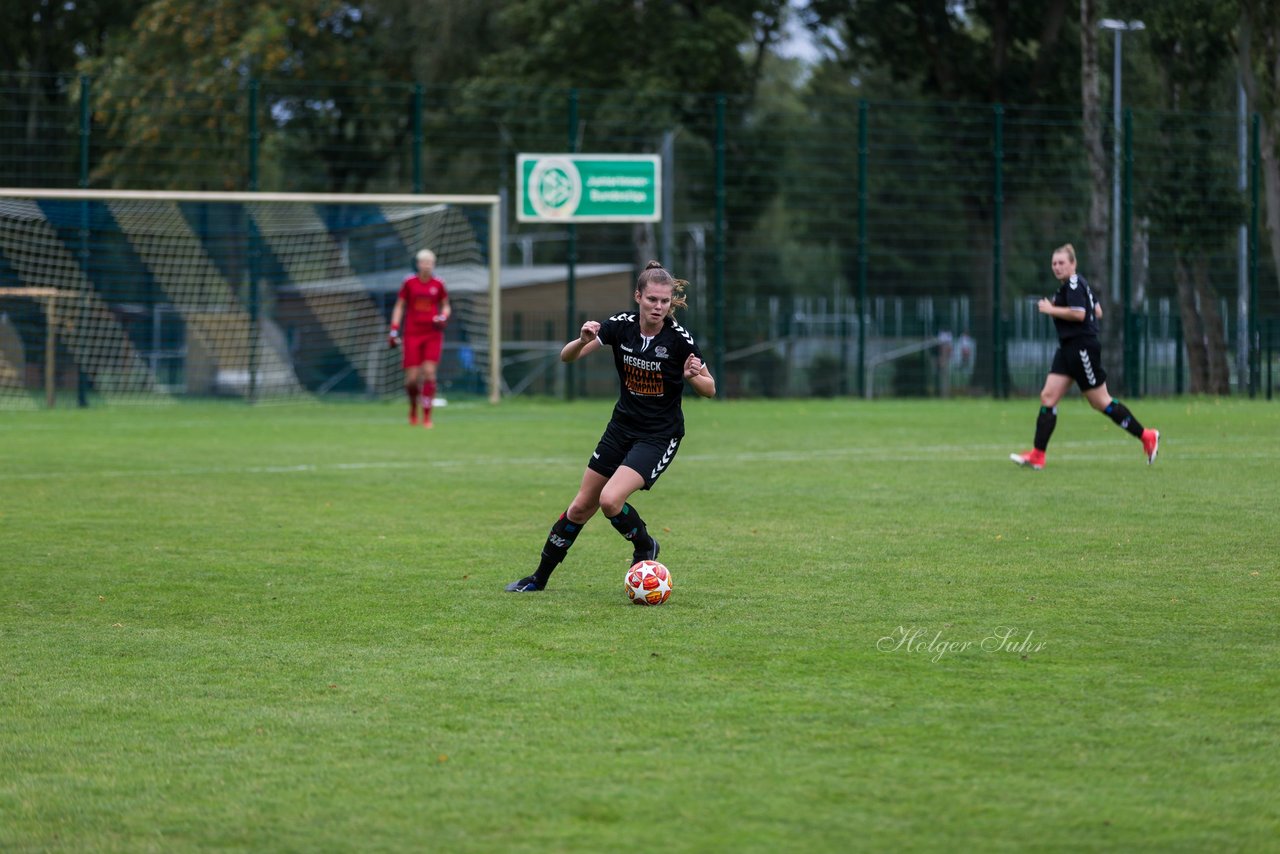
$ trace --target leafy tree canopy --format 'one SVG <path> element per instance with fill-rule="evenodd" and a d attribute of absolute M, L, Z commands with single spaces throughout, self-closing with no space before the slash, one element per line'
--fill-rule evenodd
<path fill-rule="evenodd" d="M 781 0 L 713 0 L 709 2 L 670 0 L 530 0 L 505 4 L 497 20 L 504 47 L 485 59 L 482 66 L 484 77 L 517 85 L 573 87 L 651 92 L 750 93 L 758 79 L 763 53 L 777 43 L 786 3 Z"/>
<path fill-rule="evenodd" d="M 903 3 L 898 0 L 809 0 L 801 11 L 808 25 L 817 31 L 834 35 L 837 61 L 854 71 L 886 70 L 896 82 L 912 82 L 922 96 L 951 101 L 1062 104 L 1078 102 L 1079 58 L 1076 39 L 1070 37 L 1074 24 L 1068 0 L 1039 0 L 1035 2 L 1010 2 L 1006 0 L 962 0 Z"/>
<path fill-rule="evenodd" d="M 81 70 L 94 76 L 96 118 L 116 145 L 98 167 L 96 180 L 118 182 L 129 163 L 150 163 L 163 170 L 163 152 L 186 130 L 208 141 L 199 153 L 204 159 L 229 158 L 223 180 L 230 186 L 242 186 L 246 133 L 242 100 L 245 81 L 253 76 L 306 82 L 305 92 L 276 89 L 275 100 L 261 105 L 268 120 L 295 125 L 313 148 L 322 149 L 340 139 L 345 148 L 361 148 L 368 153 L 355 168 L 343 168 L 328 157 L 329 180 L 316 189 L 361 189 L 361 177 L 387 157 L 403 130 L 404 109 L 392 116 L 366 94 L 370 86 L 409 80 L 411 50 L 393 48 L 397 35 L 393 21 L 372 4 L 336 3 L 326 0 L 154 0 L 141 11 L 128 30 L 111 35 L 102 55 L 82 61 Z M 139 110 L 140 104 L 165 102 L 166 110 Z M 187 165 L 177 162 L 170 167 L 182 172 Z M 358 83 L 365 93 L 342 84 Z M 177 181 L 179 186 L 193 186 L 189 179 Z"/>

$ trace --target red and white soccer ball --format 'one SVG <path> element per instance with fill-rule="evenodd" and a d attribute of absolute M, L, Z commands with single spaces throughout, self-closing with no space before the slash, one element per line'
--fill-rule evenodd
<path fill-rule="evenodd" d="M 666 566 L 654 560 L 644 560 L 635 564 L 628 570 L 625 581 L 625 590 L 633 604 L 658 606 L 668 600 L 672 590 L 672 580 L 670 572 Z"/>

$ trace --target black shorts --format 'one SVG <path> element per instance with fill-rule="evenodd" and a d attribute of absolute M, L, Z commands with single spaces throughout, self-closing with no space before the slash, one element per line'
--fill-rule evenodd
<path fill-rule="evenodd" d="M 620 466 L 627 466 L 644 476 L 644 490 L 650 489 L 672 461 L 679 447 L 681 437 L 656 437 L 651 435 L 634 433 L 619 426 L 611 420 L 587 464 L 589 469 L 607 478 L 611 477 Z"/>
<path fill-rule="evenodd" d="M 1101 364 L 1100 343 L 1096 340 L 1086 340 L 1063 341 L 1055 353 L 1050 371 L 1054 374 L 1066 375 L 1074 379 L 1081 390 L 1086 391 L 1100 386 L 1105 383 L 1107 375 Z"/>

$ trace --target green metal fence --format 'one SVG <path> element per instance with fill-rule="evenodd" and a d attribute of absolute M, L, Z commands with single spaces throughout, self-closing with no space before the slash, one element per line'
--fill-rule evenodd
<path fill-rule="evenodd" d="M 1089 172 L 1078 109 L 1033 106 L 864 101 L 848 99 L 534 89 L 525 90 L 246 79 L 148 81 L 0 73 L 0 183 L 7 186 L 368 192 L 511 193 L 518 152 L 662 153 L 672 181 L 669 217 L 659 225 L 537 225 L 505 220 L 505 265 L 563 264 L 570 283 L 580 264 L 642 264 L 656 256 L 693 284 L 685 323 L 697 336 L 727 392 L 736 395 L 1025 395 L 1038 390 L 1054 346 L 1051 323 L 1034 312 L 1034 299 L 1055 289 L 1047 261 L 1055 246 L 1074 243 L 1083 273 L 1107 303 L 1106 358 L 1115 391 L 1128 395 L 1180 393 L 1201 388 L 1270 395 L 1271 343 L 1280 308 L 1280 292 L 1260 214 L 1257 118 L 1224 113 L 1126 112 L 1122 128 L 1104 127 L 1106 138 L 1121 132 L 1123 182 L 1121 276 L 1114 282 L 1109 240 L 1088 240 Z M 561 341 L 584 317 L 571 298 L 519 322 Z M 597 365 L 584 364 L 576 375 L 534 387 L 590 394 Z"/>

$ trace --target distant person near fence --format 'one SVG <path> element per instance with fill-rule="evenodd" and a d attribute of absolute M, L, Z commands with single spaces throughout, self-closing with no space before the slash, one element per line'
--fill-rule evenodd
<path fill-rule="evenodd" d="M 444 333 L 451 311 L 445 283 L 433 275 L 436 262 L 435 253 L 424 248 L 416 256 L 417 274 L 407 277 L 403 283 L 393 310 L 389 338 L 391 346 L 402 346 L 405 388 L 409 403 L 409 424 L 417 425 L 419 404 L 422 411 L 422 426 L 432 428 L 432 406 L 437 386 L 437 369 L 443 347 Z"/>
<path fill-rule="evenodd" d="M 1042 298 L 1037 305 L 1039 312 L 1052 316 L 1060 342 L 1040 396 L 1040 411 L 1036 425 L 1033 449 L 1021 454 L 1010 454 L 1014 462 L 1035 470 L 1044 469 L 1046 449 L 1057 422 L 1057 404 L 1075 381 L 1092 407 L 1107 415 L 1119 426 L 1141 441 L 1149 465 L 1156 459 L 1160 432 L 1143 427 L 1124 404 L 1112 398 L 1106 386 L 1106 373 L 1101 364 L 1097 322 L 1104 313 L 1085 279 L 1076 273 L 1076 257 L 1072 244 L 1065 244 L 1054 251 L 1051 261 L 1054 276 L 1061 284 L 1052 299 Z"/>

